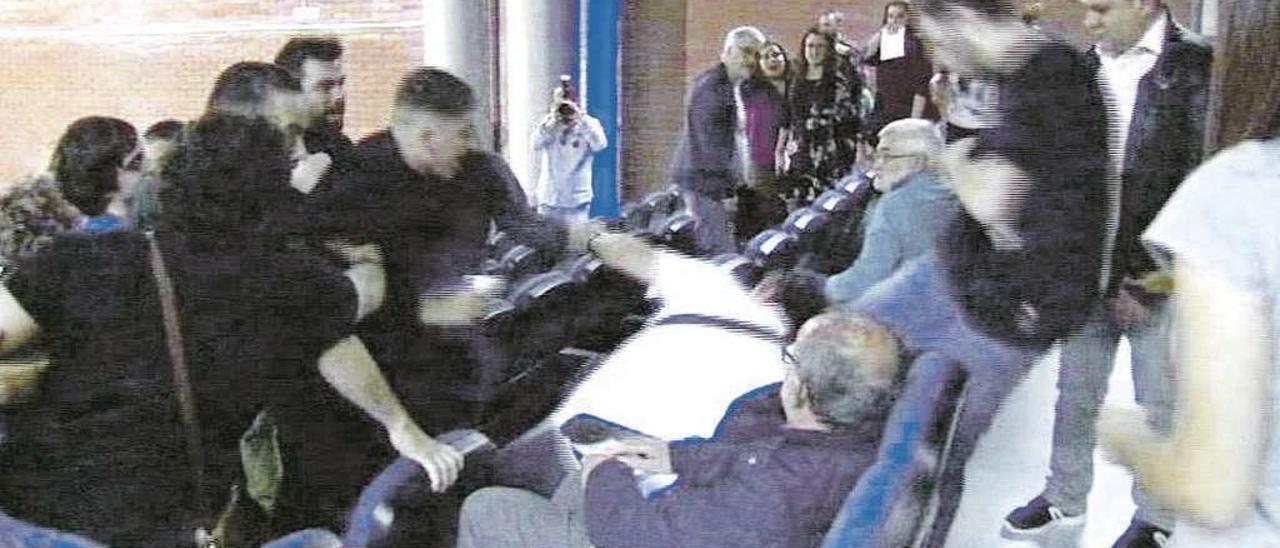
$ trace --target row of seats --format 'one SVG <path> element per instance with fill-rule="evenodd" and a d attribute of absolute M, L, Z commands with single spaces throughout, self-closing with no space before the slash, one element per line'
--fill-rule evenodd
<path fill-rule="evenodd" d="M 503 354 L 504 370 L 497 379 L 513 379 L 555 356 L 561 349 L 576 348 L 606 354 L 641 327 L 657 306 L 644 299 L 644 287 L 606 266 L 589 254 L 556 263 L 556 258 L 514 241 L 506 233 L 498 231 L 489 240 L 484 272 L 514 280 L 507 295 L 484 320 L 484 333 Z M 747 285 L 753 285 L 768 271 L 801 267 L 827 274 L 843 269 L 856 257 L 862 214 L 874 193 L 866 174 L 858 173 L 840 181 L 808 205 L 793 211 L 782 225 L 765 230 L 745 244 L 742 254 L 725 254 L 710 259 Z M 651 194 L 642 201 L 625 206 L 622 217 L 610 222 L 613 227 L 692 255 L 696 250 L 694 238 L 697 224 L 679 190 L 674 187 Z"/>
<path fill-rule="evenodd" d="M 560 263 L 499 233 L 492 238 L 485 273 L 505 275 L 515 280 L 503 301 L 483 321 L 483 336 L 503 351 L 505 368 L 493 390 L 486 422 L 477 427 L 501 446 L 539 423 L 605 355 L 641 327 L 657 305 L 644 299 L 644 287 L 588 254 Z M 938 355 L 917 356 L 886 427 L 877 461 L 858 482 L 828 533 L 824 546 L 939 546 L 943 539 L 930 537 L 930 517 L 937 506 L 936 485 L 947 458 L 957 415 L 963 407 L 966 374 L 957 362 Z M 807 205 L 792 212 L 781 225 L 763 231 L 745 244 L 742 252 L 722 255 L 710 259 L 745 284 L 755 284 L 767 271 L 800 267 L 828 274 L 848 268 L 859 251 L 863 213 L 875 195 L 868 177 L 859 173 L 844 179 Z M 612 226 L 687 253 L 693 253 L 696 222 L 677 190 L 669 188 L 628 206 Z M 408 478 L 394 466 L 383 475 L 389 478 L 366 492 L 375 500 Z M 356 510 L 352 520 L 372 521 L 372 516 Z"/>

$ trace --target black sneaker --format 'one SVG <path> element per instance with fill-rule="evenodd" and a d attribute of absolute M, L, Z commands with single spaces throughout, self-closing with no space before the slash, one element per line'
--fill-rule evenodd
<path fill-rule="evenodd" d="M 1159 548 L 1167 545 L 1171 532 L 1134 517 L 1127 529 L 1114 544 L 1112 548 Z"/>
<path fill-rule="evenodd" d="M 1083 522 L 1084 515 L 1069 515 L 1050 503 L 1042 496 L 1038 496 L 1024 506 L 1016 509 L 1006 517 L 1002 530 L 1002 537 L 1013 539 L 1039 535 L 1051 529 L 1063 526 L 1077 525 Z"/>

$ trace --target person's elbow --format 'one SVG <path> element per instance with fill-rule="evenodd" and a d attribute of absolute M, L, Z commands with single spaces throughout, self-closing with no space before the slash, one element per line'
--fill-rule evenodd
<path fill-rule="evenodd" d="M 600 136 L 599 139 L 591 143 L 591 149 L 592 153 L 600 153 L 608 147 L 608 141 L 604 136 Z"/>
<path fill-rule="evenodd" d="M 856 267 L 828 278 L 824 286 L 823 292 L 828 304 L 835 306 L 851 303 L 859 297 L 865 286 Z"/>

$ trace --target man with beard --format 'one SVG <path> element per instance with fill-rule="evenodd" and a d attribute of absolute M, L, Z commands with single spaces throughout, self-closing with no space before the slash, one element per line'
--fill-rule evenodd
<path fill-rule="evenodd" d="M 274 63 L 287 71 L 300 82 L 305 103 L 313 118 L 303 136 L 309 153 L 326 152 L 337 161 L 352 150 L 352 142 L 342 133 L 345 108 L 345 75 L 343 61 L 343 46 L 338 39 L 331 37 L 297 37 L 290 40 L 276 55 Z"/>

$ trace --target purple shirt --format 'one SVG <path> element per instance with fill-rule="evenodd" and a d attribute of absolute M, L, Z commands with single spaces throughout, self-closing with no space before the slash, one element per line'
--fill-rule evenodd
<path fill-rule="evenodd" d="M 753 165 L 772 168 L 775 164 L 775 151 L 780 128 L 785 124 L 784 100 L 781 92 L 770 83 L 753 79 L 743 84 L 742 97 L 746 121 L 746 130 L 750 160 Z"/>

